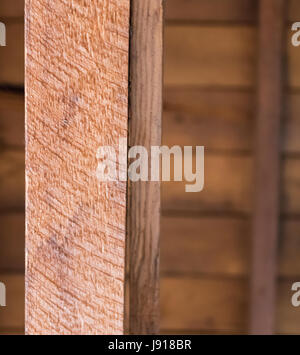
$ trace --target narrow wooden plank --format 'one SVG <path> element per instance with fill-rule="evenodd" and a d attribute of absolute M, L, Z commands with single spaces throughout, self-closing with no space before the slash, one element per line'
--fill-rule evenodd
<path fill-rule="evenodd" d="M 239 214 L 247 215 L 251 213 L 253 205 L 252 198 L 254 190 L 254 185 L 252 177 L 254 173 L 253 169 L 254 165 L 253 159 L 250 155 L 236 154 L 229 155 L 215 154 L 210 154 L 208 150 L 205 156 L 205 183 L 204 190 L 199 193 L 187 194 L 185 191 L 186 182 L 162 182 L 162 207 L 164 211 L 182 212 L 183 211 L 189 212 Z M 281 214 L 289 216 L 298 216 L 300 213 L 300 179 L 299 160 L 297 156 L 284 159 L 282 163 L 281 171 L 282 175 L 281 204 Z M 194 163 L 194 158 L 187 157 L 189 160 Z"/>
<path fill-rule="evenodd" d="M 173 21 L 211 21 L 232 22 L 255 21 L 257 17 L 257 0 L 168 0 L 166 3 L 166 20 Z"/>
<path fill-rule="evenodd" d="M 250 244 L 249 221 L 245 219 L 220 217 L 179 217 L 163 216 L 161 230 L 161 272 L 164 274 L 196 275 L 243 276 L 249 275 L 250 265 L 250 259 L 249 250 Z"/>
<path fill-rule="evenodd" d="M 0 307 L 0 328 L 4 330 L 12 329 L 22 329 L 24 326 L 24 275 L 20 274 L 0 274 L 0 281 L 6 285 L 6 293 L 7 307 Z"/>
<path fill-rule="evenodd" d="M 0 92 L 0 146 L 24 147 L 24 96 L 20 93 L 7 92 L 3 91 L 4 92 Z"/>
<path fill-rule="evenodd" d="M 193 25 L 187 26 L 177 25 L 175 26 L 166 26 L 165 35 L 166 40 L 165 61 L 165 83 L 167 86 L 218 87 L 239 87 L 256 88 L 256 83 L 257 35 L 257 30 L 255 26 L 246 25 L 230 26 L 211 26 L 205 25 L 201 26 Z M 298 48 L 293 46 L 291 42 L 292 31 L 289 24 L 285 32 L 286 40 L 285 45 L 282 49 L 282 55 L 287 55 L 287 60 L 289 69 L 287 73 L 287 85 L 292 88 L 300 88 L 300 69 L 299 65 L 300 55 Z"/>
<path fill-rule="evenodd" d="M 250 214 L 251 210 L 251 199 L 253 187 L 251 180 L 251 175 L 253 172 L 253 161 L 250 156 L 238 155 L 227 155 L 211 154 L 207 151 L 205 157 L 205 185 L 203 191 L 196 193 L 185 193 L 185 185 L 190 183 L 184 182 L 162 182 L 162 205 L 163 211 L 181 212 L 184 211 L 204 213 Z M 194 164 L 194 158 L 187 156 L 186 161 Z"/>
<path fill-rule="evenodd" d="M 248 280 L 225 278 L 203 278 L 188 277 L 184 278 L 174 277 L 163 277 L 161 280 L 161 325 L 162 329 L 167 329 L 174 334 L 185 329 L 199 333 L 218 332 L 225 334 L 230 332 L 240 334 L 247 333 L 248 319 L 249 295 Z M 299 308 L 292 307 L 291 300 L 292 294 L 291 287 L 294 281 L 292 280 L 278 280 L 278 298 L 276 306 L 276 317 L 275 332 L 281 334 L 300 334 L 300 315 Z"/>
<path fill-rule="evenodd" d="M 120 334 L 124 332 L 124 294 L 126 215 L 126 182 L 102 182 L 97 177 L 97 151 L 100 146 L 112 146 L 119 153 L 119 138 L 127 136 L 128 112 L 129 0 L 121 0 L 116 3 L 106 0 L 91 2 L 80 0 L 69 2 L 59 0 L 54 2 L 26 0 L 26 140 L 27 145 L 26 160 L 26 216 L 26 334 Z M 120 153 L 119 169 L 126 170 L 126 150 Z"/>
<path fill-rule="evenodd" d="M 249 152 L 253 150 L 253 137 L 255 125 L 255 101 L 254 92 L 250 91 L 237 90 L 215 89 L 179 88 L 166 88 L 164 95 L 163 144 L 169 146 L 178 145 L 182 146 L 189 145 L 204 145 L 209 152 L 215 151 L 219 151 L 231 153 L 238 151 Z M 282 137 L 281 150 L 286 153 L 300 153 L 300 96 L 298 92 L 286 93 L 286 103 L 283 108 Z"/>
<path fill-rule="evenodd" d="M 250 330 L 252 334 L 273 334 L 275 327 L 276 282 L 277 268 L 277 247 L 279 230 L 280 196 L 280 129 L 282 98 L 282 89 L 283 81 L 282 50 L 284 37 L 284 12 L 285 8 L 283 0 L 261 0 L 260 5 L 259 61 L 258 70 L 258 106 L 256 140 L 255 175 L 255 184 L 252 251 L 251 295 Z"/>
<path fill-rule="evenodd" d="M 0 66 L 0 85 L 17 86 L 23 87 L 24 83 L 24 25 L 23 20 L 19 22 L 7 23 L 6 26 L 6 31 L 7 43 L 6 47 L 1 47 Z"/>
<path fill-rule="evenodd" d="M 232 86 L 253 87 L 255 83 L 256 38 L 256 32 L 255 27 L 249 26 L 194 26 L 167 26 L 165 30 L 165 39 L 166 43 L 165 58 L 165 85 L 170 86 Z"/>
<path fill-rule="evenodd" d="M 248 277 L 250 274 L 250 252 L 251 238 L 250 219 L 216 216 L 162 216 L 161 239 L 161 270 L 163 274 L 193 275 L 197 275 L 233 277 Z M 300 221 L 297 219 L 282 219 L 282 224 L 280 240 L 278 250 L 278 275 L 283 278 L 297 280 L 300 276 L 300 262 L 299 258 L 300 242 Z"/>
<path fill-rule="evenodd" d="M 0 214 L 0 223 L 1 227 L 0 236 L 1 245 L 0 252 L 0 270 L 14 271 L 20 271 L 24 270 L 25 264 L 25 255 L 24 251 L 25 247 L 25 218 L 24 213 L 11 213 L 7 214 Z"/>
<path fill-rule="evenodd" d="M 254 95 L 250 92 L 246 91 L 226 90 L 219 89 L 167 88 L 164 94 L 163 139 L 163 144 L 171 147 L 175 145 L 186 146 L 190 145 L 195 146 L 203 146 L 210 151 L 249 151 L 253 149 L 252 145 L 254 121 Z"/>
<path fill-rule="evenodd" d="M 161 140 L 162 96 L 163 22 L 163 0 L 133 0 L 131 12 L 131 29 L 132 33 L 130 53 L 131 57 L 130 76 L 131 87 L 130 100 L 129 146 L 143 145 L 149 152 L 152 146 L 160 146 Z M 130 290 L 129 333 L 134 334 L 155 334 L 159 332 L 159 233 L 160 207 L 160 182 L 138 182 L 129 184 L 128 222 Z"/>

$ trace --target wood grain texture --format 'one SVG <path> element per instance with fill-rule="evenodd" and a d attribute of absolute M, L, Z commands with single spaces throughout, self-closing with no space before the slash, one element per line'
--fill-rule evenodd
<path fill-rule="evenodd" d="M 258 72 L 257 115 L 255 145 L 255 181 L 252 251 L 251 294 L 250 331 L 254 334 L 272 334 L 275 330 L 276 285 L 277 265 L 277 249 L 279 233 L 280 193 L 280 133 L 283 96 L 283 63 L 282 52 L 284 37 L 285 0 L 260 0 L 260 16 Z"/>
<path fill-rule="evenodd" d="M 87 2 L 83 0 L 49 2 L 45 0 L 34 1 L 26 0 L 26 196 L 26 334 L 120 334 L 124 332 L 124 290 L 126 219 L 126 182 L 101 182 L 96 177 L 97 162 L 96 155 L 98 147 L 110 145 L 118 150 L 119 137 L 127 137 L 128 113 L 129 0 L 121 0 L 116 3 L 106 0 Z M 126 170 L 126 164 L 119 163 L 119 168 Z M 126 151 L 122 157 L 126 161 Z"/>
<path fill-rule="evenodd" d="M 131 85 L 130 102 L 129 146 L 142 145 L 150 151 L 151 146 L 160 146 L 161 140 L 162 97 L 163 23 L 163 0 L 133 0 L 131 14 L 131 52 L 130 81 Z M 155 334 L 159 332 L 159 256 L 160 186 L 159 182 L 139 182 L 129 184 L 128 226 L 129 244 L 129 279 L 130 287 L 129 334 Z"/>

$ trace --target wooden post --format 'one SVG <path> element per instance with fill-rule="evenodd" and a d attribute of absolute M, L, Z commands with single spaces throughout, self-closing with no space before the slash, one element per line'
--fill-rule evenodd
<path fill-rule="evenodd" d="M 256 176 L 254 185 L 256 189 L 255 196 L 253 223 L 252 277 L 251 288 L 251 320 L 250 329 L 252 334 L 272 334 L 275 329 L 276 275 L 276 261 L 279 219 L 280 171 L 280 123 L 282 103 L 282 71 L 283 43 L 285 31 L 284 24 L 284 10 L 286 0 L 260 0 L 259 56 L 258 71 L 258 108 L 257 121 L 256 164 L 255 168 Z"/>
<path fill-rule="evenodd" d="M 130 0 L 64 1 L 26 0 L 26 223 L 26 333 L 31 334 L 122 334 L 124 330 L 124 293 L 126 214 L 126 182 L 102 182 L 97 179 L 97 151 L 100 146 L 112 146 L 118 152 L 119 137 L 127 137 L 128 110 L 129 17 Z M 119 169 L 126 170 L 126 149 L 117 165 Z"/>
<path fill-rule="evenodd" d="M 159 146 L 161 142 L 162 94 L 163 22 L 163 9 L 162 0 L 131 0 L 131 7 L 130 83 L 130 110 L 129 133 L 129 146 L 142 145 L 150 152 L 152 146 Z M 129 249 L 128 253 L 129 261 L 129 333 L 134 334 L 155 334 L 159 332 L 159 243 L 160 221 L 160 182 L 138 182 L 129 184 L 128 229 Z"/>

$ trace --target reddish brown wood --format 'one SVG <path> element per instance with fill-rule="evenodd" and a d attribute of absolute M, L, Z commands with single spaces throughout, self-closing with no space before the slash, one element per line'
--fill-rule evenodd
<path fill-rule="evenodd" d="M 83 0 L 66 1 L 26 0 L 26 7 L 26 191 L 27 195 L 26 210 L 27 215 L 26 230 L 26 330 L 28 334 L 118 334 L 124 332 L 124 294 L 126 215 L 126 182 L 100 182 L 96 176 L 97 163 L 96 154 L 99 147 L 109 145 L 118 150 L 119 137 L 127 137 L 128 111 L 129 0 L 112 1 L 108 0 L 87 1 Z M 124 152 L 125 164 L 120 164 L 120 169 L 126 170 L 126 152 Z"/>
<path fill-rule="evenodd" d="M 129 334 L 147 334 L 158 333 L 159 329 L 159 243 L 160 221 L 160 182 L 138 182 L 129 184 L 128 218 L 129 266 L 129 304 Z M 130 69 L 130 80 L 131 84 L 130 107 L 129 146 L 142 145 L 150 151 L 151 146 L 159 146 L 161 141 L 162 96 L 163 20 L 163 9 L 162 0 L 132 0 L 131 19 L 132 30 L 130 57 L 131 64 Z"/>
<path fill-rule="evenodd" d="M 277 243 L 279 230 L 280 160 L 280 123 L 282 103 L 282 53 L 285 30 L 284 25 L 284 18 L 285 0 L 260 0 L 259 56 L 258 69 L 258 99 L 256 155 L 255 183 L 256 191 L 254 201 L 253 232 L 252 267 L 251 296 L 251 318 L 250 329 L 252 334 L 272 334 L 275 329 L 276 277 L 277 269 Z"/>

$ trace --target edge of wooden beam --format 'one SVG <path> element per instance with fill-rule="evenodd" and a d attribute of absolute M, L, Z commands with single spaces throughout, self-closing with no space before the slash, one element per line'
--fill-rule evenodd
<path fill-rule="evenodd" d="M 129 182 L 128 187 L 127 253 L 129 278 L 128 313 L 128 334 L 157 334 L 159 330 L 159 245 L 160 223 L 160 182 Z M 151 146 L 161 146 L 162 96 L 163 72 L 163 0 L 131 0 L 131 34 L 130 57 L 130 90 L 129 129 L 129 147 L 138 145 L 142 145 L 149 150 Z"/>

